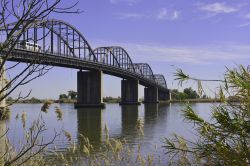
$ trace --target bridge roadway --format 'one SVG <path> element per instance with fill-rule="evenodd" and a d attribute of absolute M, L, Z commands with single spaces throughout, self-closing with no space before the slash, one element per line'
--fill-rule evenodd
<path fill-rule="evenodd" d="M 127 52 L 121 47 L 100 47 L 93 50 L 80 32 L 72 26 L 60 20 L 47 20 L 45 21 L 38 21 L 35 23 L 28 26 L 25 30 L 20 27 L 21 34 L 15 48 L 8 57 L 8 61 L 22 62 L 27 63 L 41 64 L 45 65 L 79 69 L 77 76 L 77 86 L 78 100 L 75 106 L 78 107 L 103 107 L 104 105 L 102 101 L 102 73 L 103 73 L 123 78 L 121 82 L 122 86 L 121 91 L 121 104 L 139 104 L 138 97 L 138 84 L 145 86 L 144 95 L 144 102 L 151 103 L 156 103 L 160 100 L 169 100 L 169 93 L 164 76 L 159 74 L 155 75 L 149 65 L 144 63 L 133 63 Z M 20 43 L 32 43 L 33 46 L 28 47 Z M 16 24 L 14 23 L 9 25 L 10 29 Z M 0 52 L 0 56 L 7 53 L 3 51 Z"/>
<path fill-rule="evenodd" d="M 144 77 L 140 74 L 109 65 L 98 62 L 91 61 L 89 60 L 85 60 L 78 58 L 63 56 L 59 56 L 55 54 L 36 52 L 35 53 L 30 51 L 19 49 L 15 49 L 9 57 L 8 61 L 12 61 L 19 62 L 41 64 L 45 65 L 63 67 L 76 69 L 83 70 L 101 70 L 106 74 L 115 76 L 126 79 L 138 79 L 140 84 L 147 87 L 150 86 L 154 86 L 158 88 L 160 90 L 165 91 L 166 87 L 163 86 L 156 83 L 156 82 Z"/>

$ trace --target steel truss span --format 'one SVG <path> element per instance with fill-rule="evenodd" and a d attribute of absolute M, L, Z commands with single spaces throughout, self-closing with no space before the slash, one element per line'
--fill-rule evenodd
<path fill-rule="evenodd" d="M 73 26 L 63 21 L 62 20 L 38 20 L 26 27 L 20 26 L 17 33 L 21 34 L 19 39 L 18 39 L 14 50 L 8 60 L 13 61 L 28 62 L 45 64 L 49 65 L 66 67 L 80 69 L 86 69 L 90 70 L 93 69 L 102 70 L 106 73 L 124 78 L 134 78 L 139 80 L 142 85 L 151 86 L 155 86 L 162 90 L 167 90 L 167 86 L 166 81 L 163 75 L 154 74 L 150 66 L 146 63 L 134 63 L 126 50 L 120 46 L 100 47 L 93 50 L 88 42 L 80 32 Z M 15 27 L 16 23 L 7 24 L 8 32 L 7 32 L 0 28 L 1 42 L 2 43 L 6 40 L 9 32 Z M 3 56 L 5 52 L 3 50 L 0 55 Z"/>

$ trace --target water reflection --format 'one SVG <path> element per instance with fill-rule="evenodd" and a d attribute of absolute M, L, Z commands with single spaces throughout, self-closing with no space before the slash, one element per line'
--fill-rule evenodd
<path fill-rule="evenodd" d="M 164 103 L 160 103 L 159 105 L 158 103 L 158 114 L 159 118 L 164 117 L 166 117 L 169 112 L 171 112 L 171 107 L 172 109 L 171 104 L 172 103 L 168 104 Z"/>
<path fill-rule="evenodd" d="M 77 109 L 77 117 L 78 133 L 83 135 L 88 138 L 89 138 L 90 143 L 96 147 L 98 147 L 100 144 L 102 140 L 102 109 L 100 108 L 80 108 L 82 109 Z M 78 140 L 82 140 L 79 138 L 78 136 Z"/>
<path fill-rule="evenodd" d="M 183 111 L 185 104 L 177 103 L 172 103 L 172 110 L 170 110 L 170 104 L 158 103 L 160 104 L 133 106 L 121 106 L 117 104 L 107 104 L 105 109 L 81 109 L 75 110 L 71 104 L 61 104 L 60 107 L 62 109 L 64 117 L 62 121 L 58 121 L 53 107 L 44 118 L 47 126 L 48 126 L 52 129 L 48 132 L 54 132 L 54 128 L 59 131 L 63 128 L 71 133 L 73 141 L 78 141 L 80 146 L 78 132 L 88 137 L 97 152 L 101 143 L 105 138 L 105 134 L 103 130 L 105 122 L 106 124 L 107 122 L 110 134 L 110 138 L 125 138 L 129 145 L 136 149 L 140 143 L 142 153 L 147 154 L 153 152 L 154 145 L 158 145 L 159 151 L 159 155 L 161 155 L 165 158 L 165 152 L 159 149 L 162 145 L 162 138 L 171 137 L 174 132 L 188 139 L 194 139 L 193 134 L 193 126 L 183 120 Z M 12 145 L 18 148 L 19 146 L 19 140 L 23 138 L 23 129 L 21 120 L 15 120 L 15 116 L 11 116 L 11 119 L 6 124 L 0 123 L 0 131 L 2 131 L 6 128 L 10 128 L 8 135 Z M 27 130 L 32 123 L 38 116 L 41 108 L 41 104 L 15 104 L 11 107 L 12 115 L 21 114 L 25 111 L 27 114 Z M 208 118 L 211 113 L 211 103 L 202 103 L 194 105 L 194 109 L 201 115 Z M 144 132 L 144 136 L 142 138 L 139 131 L 137 128 L 137 121 L 140 117 L 144 122 L 144 127 L 141 128 Z M 69 148 L 64 139 L 63 138 L 54 144 L 62 150 Z M 46 134 L 45 141 L 50 141 L 50 133 Z M 0 142 L 0 150 L 3 150 L 3 142 Z"/>
<path fill-rule="evenodd" d="M 138 107 L 137 105 L 133 105 L 129 106 L 126 105 L 122 106 L 121 107 L 121 111 L 122 127 L 122 135 L 131 136 L 137 135 L 137 128 L 136 128 L 138 117 Z"/>
<path fill-rule="evenodd" d="M 158 104 L 153 104 L 153 103 L 151 104 L 145 104 L 144 107 L 144 113 L 145 125 L 149 123 L 152 123 L 156 121 L 158 116 Z"/>
<path fill-rule="evenodd" d="M 152 140 L 156 131 L 155 127 L 157 126 L 158 120 L 157 122 L 158 116 L 158 104 L 152 104 L 154 103 L 150 104 L 149 103 L 144 105 L 144 130 L 145 138 L 147 142 L 147 143 L 151 143 Z"/>

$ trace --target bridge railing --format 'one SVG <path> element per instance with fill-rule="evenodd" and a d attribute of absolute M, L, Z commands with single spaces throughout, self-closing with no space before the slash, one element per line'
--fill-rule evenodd
<path fill-rule="evenodd" d="M 55 56 L 66 57 L 75 59 L 88 61 L 92 61 L 94 62 L 91 58 L 81 57 L 80 58 L 75 56 L 73 56 L 69 54 L 65 54 L 53 51 L 52 53 L 51 50 L 49 48 L 46 50 L 39 49 L 30 47 L 31 48 L 28 48 L 18 42 L 15 46 L 15 49 L 20 50 L 26 51 L 34 53 L 34 52 L 48 54 Z"/>

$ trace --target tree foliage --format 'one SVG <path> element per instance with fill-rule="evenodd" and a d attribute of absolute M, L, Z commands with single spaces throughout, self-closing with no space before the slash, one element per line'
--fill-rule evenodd
<path fill-rule="evenodd" d="M 68 99 L 68 96 L 65 94 L 60 94 L 59 96 L 59 100 L 66 99 Z"/>
<path fill-rule="evenodd" d="M 200 97 L 197 92 L 190 87 L 189 88 L 185 88 L 183 92 L 180 92 L 176 89 L 171 90 L 172 98 L 172 99 L 177 100 L 193 99 L 195 99 L 200 98 Z"/>
<path fill-rule="evenodd" d="M 68 97 L 73 100 L 75 100 L 77 97 L 77 92 L 72 90 L 68 91 Z"/>
<path fill-rule="evenodd" d="M 194 99 L 199 98 L 199 96 L 197 92 L 190 87 L 189 88 L 185 88 L 184 91 L 185 94 L 187 94 L 187 97 L 190 99 Z"/>
<path fill-rule="evenodd" d="M 250 165 L 250 67 L 238 66 L 240 67 L 230 70 L 229 68 L 225 74 L 225 79 L 220 81 L 224 84 L 220 89 L 220 96 L 221 104 L 213 107 L 211 114 L 211 121 L 206 121 L 195 112 L 189 104 L 184 111 L 184 119 L 195 124 L 195 129 L 197 133 L 197 141 L 191 141 L 176 135 L 170 139 L 165 139 L 165 147 L 167 150 L 167 155 L 176 156 L 172 158 L 173 161 L 183 165 L 190 164 L 219 165 Z M 178 78 L 181 82 L 189 79 L 197 81 L 199 79 L 193 79 L 179 70 L 177 74 Z M 238 102 L 225 101 L 225 95 L 237 97 Z"/>

